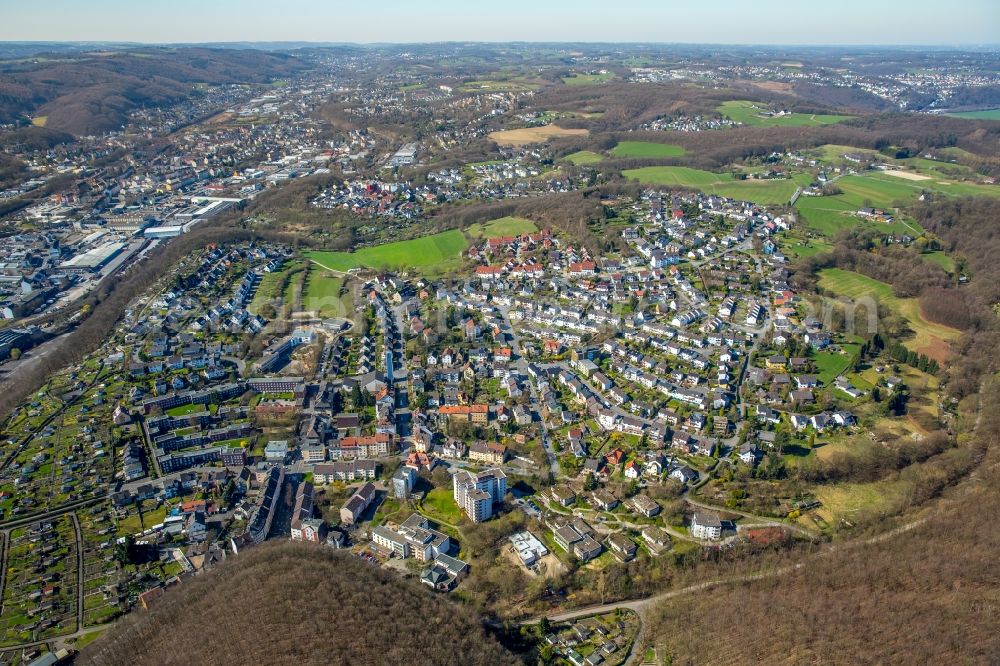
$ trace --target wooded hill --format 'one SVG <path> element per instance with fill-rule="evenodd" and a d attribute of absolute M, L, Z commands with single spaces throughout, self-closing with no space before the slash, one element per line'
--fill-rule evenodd
<path fill-rule="evenodd" d="M 194 93 L 194 84 L 263 83 L 289 75 L 305 67 L 299 59 L 285 54 L 251 50 L 189 48 L 173 49 L 152 47 L 130 52 L 116 52 L 24 61 L 0 63 L 0 123 L 22 122 L 26 116 L 46 116 L 45 128 L 80 135 L 94 134 L 120 127 L 132 109 L 176 103 Z"/>
<path fill-rule="evenodd" d="M 405 581 L 358 558 L 320 546 L 286 543 L 269 543 L 230 558 L 211 573 L 171 589 L 149 612 L 136 611 L 83 651 L 77 664 L 117 666 L 213 664 L 219 666 L 254 664 L 324 665 L 415 664 L 486 666 L 520 663 L 484 631 L 476 613 L 448 601 L 412 580 Z"/>

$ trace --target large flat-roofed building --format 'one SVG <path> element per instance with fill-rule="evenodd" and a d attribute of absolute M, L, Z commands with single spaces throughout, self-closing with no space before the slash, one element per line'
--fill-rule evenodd
<path fill-rule="evenodd" d="M 519 558 L 525 566 L 530 566 L 549 553 L 544 544 L 529 531 L 524 531 L 510 535 L 509 540 L 513 546 Z"/>
<path fill-rule="evenodd" d="M 109 242 L 77 255 L 59 265 L 59 270 L 77 272 L 94 272 L 99 270 L 120 253 L 126 246 L 126 242 Z"/>
<path fill-rule="evenodd" d="M 390 166 L 403 166 L 413 164 L 418 148 L 418 143 L 408 143 L 403 146 L 390 158 L 389 163 Z"/>

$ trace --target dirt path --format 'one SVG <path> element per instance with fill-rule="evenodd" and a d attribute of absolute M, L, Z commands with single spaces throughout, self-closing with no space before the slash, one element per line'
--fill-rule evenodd
<path fill-rule="evenodd" d="M 77 631 L 84 629 L 84 604 L 85 596 L 84 589 L 85 579 L 84 544 L 78 518 L 75 511 L 70 514 L 73 525 L 76 543 L 77 565 Z"/>

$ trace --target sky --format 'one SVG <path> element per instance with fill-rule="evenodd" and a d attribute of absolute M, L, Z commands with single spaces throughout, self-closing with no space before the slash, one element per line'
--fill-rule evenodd
<path fill-rule="evenodd" d="M 158 43 L 260 41 L 348 42 L 352 43 L 470 41 L 628 42 L 835 45 L 979 45 L 1000 43 L 1000 0 L 838 0 L 834 2 L 808 2 L 804 0 L 469 0 L 171 0 L 47 0 L 43 2 L 0 0 L 0 41 L 120 41 Z"/>

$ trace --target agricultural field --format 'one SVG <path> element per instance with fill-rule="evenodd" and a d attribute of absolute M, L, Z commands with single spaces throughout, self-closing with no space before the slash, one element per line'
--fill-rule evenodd
<path fill-rule="evenodd" d="M 599 154 L 592 151 L 583 150 L 565 156 L 563 159 L 568 161 L 575 165 L 580 166 L 593 164 L 601 162 L 604 158 Z"/>
<path fill-rule="evenodd" d="M 592 85 L 606 83 L 614 79 L 615 75 L 609 71 L 602 73 L 591 74 L 581 73 L 574 73 L 570 76 L 566 76 L 561 79 L 564 84 L 569 86 Z"/>
<path fill-rule="evenodd" d="M 818 197 L 802 196 L 797 199 L 795 207 L 810 230 L 832 239 L 842 230 L 859 226 L 870 226 L 888 234 L 906 234 L 917 237 L 923 231 L 916 223 L 895 219 L 890 223 L 880 222 L 859 217 L 855 214 L 861 208 L 869 205 L 885 209 L 893 209 L 891 203 L 884 203 L 890 196 L 889 192 L 894 190 L 891 182 L 884 188 L 878 184 L 873 188 L 865 177 L 849 176 L 837 181 L 838 186 L 843 185 L 844 194 Z M 879 204 L 871 196 L 878 197 Z M 853 178 L 860 179 L 855 181 L 849 180 Z"/>
<path fill-rule="evenodd" d="M 470 237 L 476 239 L 482 239 L 524 234 L 538 231 L 537 225 L 529 219 L 508 216 L 485 223 L 473 224 L 465 230 Z"/>
<path fill-rule="evenodd" d="M 611 151 L 612 156 L 616 157 L 631 158 L 663 158 L 683 156 L 686 152 L 684 148 L 678 145 L 639 141 L 624 141 L 618 143 Z"/>
<path fill-rule="evenodd" d="M 515 80 L 477 80 L 467 82 L 461 85 L 460 90 L 464 92 L 525 92 L 537 89 L 538 84 L 522 80 Z"/>
<path fill-rule="evenodd" d="M 307 257 L 322 268 L 334 271 L 345 272 L 358 268 L 389 269 L 415 269 L 428 274 L 437 274 L 458 268 L 461 264 L 460 253 L 468 247 L 465 238 L 460 231 L 452 230 L 441 233 L 372 247 L 362 248 L 354 252 L 341 252 L 315 251 L 307 253 Z"/>
<path fill-rule="evenodd" d="M 737 122 L 752 126 L 816 126 L 836 123 L 850 118 L 850 116 L 826 114 L 811 114 L 793 113 L 781 116 L 764 117 L 760 113 L 767 110 L 764 106 L 754 102 L 743 100 L 727 101 L 716 108 L 719 113 Z"/>
<path fill-rule="evenodd" d="M 804 154 L 815 158 L 824 164 L 833 165 L 838 165 L 857 166 L 857 163 L 852 162 L 843 157 L 844 154 L 851 154 L 864 155 L 874 160 L 878 160 L 885 159 L 885 156 L 875 150 L 846 145 L 834 144 L 824 144 L 814 149 L 802 151 Z"/>
<path fill-rule="evenodd" d="M 756 179 L 738 180 L 730 173 L 716 173 L 687 167 L 669 166 L 655 166 L 624 170 L 621 174 L 628 179 L 636 179 L 645 184 L 689 187 L 698 189 L 706 193 L 754 202 L 763 205 L 778 205 L 787 203 L 797 188 L 795 181 L 788 179 L 754 180 Z"/>
<path fill-rule="evenodd" d="M 1000 109 L 991 109 L 987 110 L 951 113 L 946 115 L 959 118 L 981 120 L 996 120 L 1000 121 Z"/>
<path fill-rule="evenodd" d="M 903 343 L 907 348 L 941 362 L 947 360 L 951 353 L 951 343 L 957 340 L 961 334 L 959 330 L 924 319 L 920 311 L 918 299 L 912 298 L 901 299 L 893 295 L 891 286 L 858 273 L 835 268 L 820 270 L 819 277 L 819 286 L 838 295 L 853 299 L 865 296 L 870 296 L 876 299 L 884 306 L 890 308 L 906 319 L 914 335 Z"/>
<path fill-rule="evenodd" d="M 508 146 L 520 146 L 545 142 L 553 138 L 588 136 L 589 130 L 585 129 L 566 129 L 553 124 L 492 132 L 489 137 L 498 144 Z"/>

